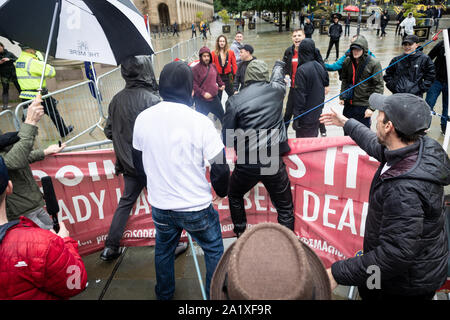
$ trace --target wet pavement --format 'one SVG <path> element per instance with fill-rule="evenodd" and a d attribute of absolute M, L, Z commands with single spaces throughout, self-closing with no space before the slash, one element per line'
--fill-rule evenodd
<path fill-rule="evenodd" d="M 88 288 L 72 300 L 151 300 L 155 299 L 154 287 L 156 282 L 155 278 L 154 247 L 131 247 L 126 249 L 120 258 L 112 262 L 104 262 L 99 259 L 100 252 L 83 257 L 88 274 Z M 276 60 L 281 60 L 285 49 L 292 44 L 290 32 L 278 33 L 275 25 L 265 23 L 257 24 L 256 30 L 244 30 L 244 42 L 252 45 L 255 49 L 254 56 L 267 62 L 271 69 Z M 176 289 L 174 300 L 201 300 L 202 297 L 190 247 L 186 252 L 177 258 L 175 263 Z M 401 36 L 394 36 L 394 29 L 387 27 L 387 37 L 380 39 L 376 36 L 376 31 L 362 29 L 360 33 L 368 39 L 370 49 L 385 68 L 393 57 L 402 53 Z M 192 31 L 188 30 L 180 32 L 180 37 L 170 35 L 162 37 L 153 36 L 153 44 L 156 51 L 168 48 L 174 45 L 179 41 L 190 39 Z M 330 99 L 338 94 L 340 89 L 340 83 L 337 72 L 330 72 L 330 91 L 326 98 Z M 328 46 L 328 36 L 319 34 L 317 29 L 313 35 L 313 39 L 320 50 L 324 59 Z M 212 36 L 208 34 L 208 39 L 203 42 L 213 50 L 216 37 L 221 34 L 221 22 L 211 23 Z M 434 117 L 429 135 L 443 144 L 443 137 L 440 133 L 439 118 Z M 334 291 L 333 299 L 347 299 L 349 287 L 340 286 Z M 340 55 L 344 54 L 350 43 L 350 36 L 340 38 Z M 327 136 L 343 136 L 342 128 L 333 127 L 327 127 Z M 325 111 L 332 107 L 340 113 L 343 108 L 336 99 L 324 105 Z M 203 256 L 200 248 L 196 246 L 201 271 L 204 278 L 205 272 Z M 227 34 L 231 44 L 236 30 L 233 25 L 231 34 Z M 229 246 L 236 238 L 224 240 L 225 248 Z M 439 98 L 435 110 L 441 112 L 441 98 Z M 334 62 L 335 52 L 333 47 L 329 61 Z M 290 126 L 289 137 L 294 139 L 295 133 Z M 352 25 L 350 35 L 356 34 L 356 26 Z M 424 52 L 429 53 L 434 43 L 425 48 Z M 437 299 L 445 299 L 444 294 L 439 294 Z M 385 94 L 390 94 L 389 90 L 385 89 Z M 376 111 L 372 119 L 376 119 Z M 224 93 L 224 101 L 227 93 Z M 294 28 L 299 26 L 294 24 Z"/>

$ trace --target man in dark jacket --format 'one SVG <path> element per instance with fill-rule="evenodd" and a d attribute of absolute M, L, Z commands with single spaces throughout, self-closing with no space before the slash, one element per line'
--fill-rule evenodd
<path fill-rule="evenodd" d="M 341 94 L 344 93 L 340 98 L 340 104 L 344 104 L 344 109 L 343 114 L 348 118 L 354 118 L 370 128 L 372 111 L 369 105 L 368 100 L 372 93 L 383 93 L 384 89 L 381 64 L 373 57 L 368 54 L 369 50 L 367 41 L 365 37 L 360 35 L 352 43 L 350 47 L 350 55 L 344 61 L 341 72 Z M 354 88 L 351 96 L 345 96 L 344 92 L 353 86 L 372 76 L 374 77 Z"/>
<path fill-rule="evenodd" d="M 12 53 L 5 49 L 2 43 L 0 43 L 0 77 L 3 89 L 2 98 L 3 106 L 3 110 L 8 109 L 9 97 L 9 90 L 10 82 L 12 82 L 16 88 L 19 94 L 21 90 L 16 75 L 14 63 L 18 58 Z"/>
<path fill-rule="evenodd" d="M 243 196 L 260 181 L 264 184 L 278 213 L 278 222 L 292 230 L 294 226 L 293 204 L 289 178 L 281 156 L 290 150 L 287 141 L 287 136 L 282 114 L 283 100 L 285 93 L 285 86 L 283 70 L 284 63 L 278 60 L 275 64 L 270 81 L 268 68 L 266 62 L 255 60 L 248 65 L 245 77 L 246 86 L 237 94 L 229 98 L 226 104 L 226 111 L 223 126 L 224 139 L 228 147 L 234 147 L 237 155 L 237 161 L 230 182 L 228 196 L 232 221 L 234 225 L 234 232 L 238 237 L 245 231 L 247 222 Z"/>
<path fill-rule="evenodd" d="M 252 46 L 248 44 L 246 44 L 241 46 L 239 51 L 240 51 L 239 55 L 241 60 L 238 65 L 238 67 L 234 80 L 233 85 L 233 89 L 235 94 L 239 91 L 243 89 L 245 86 L 245 80 L 244 82 L 246 69 L 250 62 L 256 59 L 253 55 L 254 50 Z"/>
<path fill-rule="evenodd" d="M 295 78 L 297 70 L 298 65 L 299 57 L 298 49 L 300 44 L 305 38 L 305 32 L 301 29 L 297 29 L 293 31 L 292 36 L 293 45 L 287 48 L 284 53 L 283 58 L 283 62 L 285 63 L 284 70 L 285 77 L 288 83 L 290 82 L 290 88 L 294 88 L 295 84 Z M 289 122 L 293 115 L 293 109 L 292 98 L 293 90 L 289 89 L 288 97 L 285 110 L 284 121 L 287 129 L 289 126 Z M 318 62 L 325 70 L 325 66 L 319 49 L 315 47 L 314 54 L 314 60 Z M 324 126 L 321 126 L 321 133 L 326 135 L 326 130 Z M 325 83 L 326 90 L 328 90 L 329 82 Z"/>
<path fill-rule="evenodd" d="M 381 16 L 381 21 L 380 23 L 381 27 L 381 31 L 380 40 L 383 36 L 387 36 L 386 35 L 385 29 L 388 24 L 389 20 L 389 15 L 387 10 L 384 10 Z"/>
<path fill-rule="evenodd" d="M 103 260 L 108 261 L 117 258 L 121 253 L 119 248 L 124 229 L 129 217 L 130 211 L 145 186 L 145 182 L 142 182 L 137 176 L 132 157 L 132 141 L 134 124 L 137 116 L 144 110 L 160 102 L 158 94 L 158 89 L 152 66 L 151 61 L 149 56 L 138 56 L 136 57 L 130 57 L 121 64 L 121 72 L 126 84 L 125 88 L 116 94 L 109 105 L 107 122 L 104 131 L 107 138 L 112 140 L 116 157 L 115 170 L 117 174 L 123 173 L 124 185 L 124 191 L 116 209 L 109 231 L 104 250 L 99 257 Z"/>
<path fill-rule="evenodd" d="M 314 31 L 314 26 L 308 18 L 306 18 L 305 23 L 303 28 L 305 35 L 306 38 L 312 38 L 312 35 Z"/>
<path fill-rule="evenodd" d="M 402 9 L 398 14 L 396 18 L 397 22 L 395 33 L 395 35 L 400 35 L 401 33 L 401 29 L 400 25 L 401 23 L 404 19 L 404 14 L 406 10 L 404 9 Z"/>
<path fill-rule="evenodd" d="M 315 45 L 313 39 L 304 39 L 300 44 L 298 49 L 299 63 L 295 78 L 295 84 L 293 92 L 293 102 L 294 118 L 323 103 L 325 98 L 325 85 L 329 83 L 329 79 L 328 74 L 320 63 L 315 60 Z M 295 120 L 293 125 L 297 138 L 306 137 L 317 137 L 319 126 L 319 117 L 324 105 L 306 114 Z"/>
<path fill-rule="evenodd" d="M 429 52 L 429 56 L 431 59 L 435 59 L 434 62 L 436 73 L 436 78 L 432 85 L 428 91 L 426 96 L 426 100 L 432 111 L 441 92 L 442 92 L 442 106 L 441 129 L 441 133 L 445 134 L 447 126 L 448 116 L 448 89 L 447 68 L 446 63 L 444 41 L 442 40 Z"/>
<path fill-rule="evenodd" d="M 374 93 L 370 98 L 370 105 L 379 110 L 376 134 L 356 121 L 333 112 L 322 116 L 321 121 L 330 124 L 341 126 L 362 149 L 379 161 L 380 165 L 372 181 L 369 196 L 369 203 L 364 236 L 363 255 L 336 262 L 328 271 L 333 288 L 338 284 L 358 287 L 360 295 L 363 299 L 396 301 L 403 298 L 412 301 L 419 299 L 431 299 L 447 278 L 448 244 L 445 228 L 445 216 L 443 208 L 444 187 L 450 183 L 450 162 L 448 156 L 438 142 L 426 136 L 425 133 L 431 122 L 429 107 L 423 99 L 411 94 L 397 94 L 387 97 Z"/>
<path fill-rule="evenodd" d="M 9 195 L 6 200 L 6 209 L 8 220 L 17 220 L 21 216 L 25 216 L 42 228 L 49 230 L 53 228 L 53 224 L 52 220 L 47 212 L 44 208 L 44 199 L 39 187 L 35 180 L 29 163 L 44 160 L 46 156 L 62 151 L 67 146 L 63 143 L 60 147 L 58 144 L 49 145 L 46 149 L 39 149 L 33 150 L 35 139 L 38 133 L 38 129 L 37 125 L 44 113 L 44 108 L 41 104 L 43 100 L 35 99 L 29 106 L 25 121 L 21 126 L 19 132 L 7 133 L 0 136 L 0 154 L 3 158 L 9 172 L 9 176 L 14 186 L 13 193 Z"/>
<path fill-rule="evenodd" d="M 226 88 L 215 65 L 212 61 L 212 56 L 210 50 L 206 47 L 202 47 L 199 51 L 199 63 L 192 67 L 192 71 L 194 76 L 194 89 L 195 109 L 199 112 L 207 116 L 207 115 L 212 112 L 222 123 L 224 112 L 222 105 L 218 97 L 218 91 Z"/>
<path fill-rule="evenodd" d="M 333 16 L 333 23 L 329 27 L 328 33 L 330 38 L 329 45 L 326 56 L 325 61 L 327 61 L 331 51 L 332 47 L 335 46 L 336 50 L 336 60 L 338 60 L 339 56 L 339 41 L 343 31 L 342 26 L 339 22 L 339 19 L 337 15 Z"/>
<path fill-rule="evenodd" d="M 403 58 L 402 60 L 386 70 L 384 80 L 386 83 L 386 87 L 393 93 L 410 93 L 422 97 L 425 92 L 427 92 L 433 83 L 435 78 L 435 67 L 430 57 L 419 50 L 417 51 L 419 39 L 416 35 L 407 35 L 402 43 L 404 54 L 403 54 L 392 59 L 389 64 L 390 65 Z"/>

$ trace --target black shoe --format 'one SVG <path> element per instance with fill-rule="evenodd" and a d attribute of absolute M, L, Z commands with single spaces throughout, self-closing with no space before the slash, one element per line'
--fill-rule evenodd
<path fill-rule="evenodd" d="M 113 260 L 117 258 L 121 255 L 121 251 L 119 247 L 119 249 L 114 249 L 109 247 L 105 247 L 103 251 L 100 256 L 100 259 L 104 261 L 109 261 Z"/>
<path fill-rule="evenodd" d="M 60 136 L 63 138 L 67 136 L 74 130 L 74 126 L 73 125 L 69 125 L 66 130 L 66 133 Z"/>
<path fill-rule="evenodd" d="M 321 137 L 326 137 L 327 135 L 327 133 L 326 132 L 322 132 L 321 135 Z"/>
<path fill-rule="evenodd" d="M 179 242 L 175 250 L 175 258 L 176 258 L 186 251 L 188 247 L 188 242 Z"/>

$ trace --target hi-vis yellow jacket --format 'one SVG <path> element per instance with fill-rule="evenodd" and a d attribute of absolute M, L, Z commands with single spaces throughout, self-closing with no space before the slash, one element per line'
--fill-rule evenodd
<path fill-rule="evenodd" d="M 16 73 L 19 84 L 21 88 L 21 92 L 19 97 L 23 99 L 34 99 L 38 93 L 37 90 L 39 89 L 40 81 L 41 76 L 44 65 L 44 61 L 40 60 L 38 54 L 34 54 L 27 52 L 23 51 L 19 57 L 16 61 Z M 46 86 L 46 78 L 53 78 L 56 74 L 55 68 L 48 64 L 46 65 L 45 71 L 45 75 L 43 83 L 43 88 L 47 87 Z"/>

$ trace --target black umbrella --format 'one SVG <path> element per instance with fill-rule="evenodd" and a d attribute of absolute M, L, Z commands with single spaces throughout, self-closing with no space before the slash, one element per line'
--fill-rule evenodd
<path fill-rule="evenodd" d="M 126 58 L 132 56 L 153 54 L 149 35 L 142 15 L 130 0 L 0 0 L 0 35 L 46 53 L 57 58 L 96 62 L 114 65 L 118 65 Z"/>

